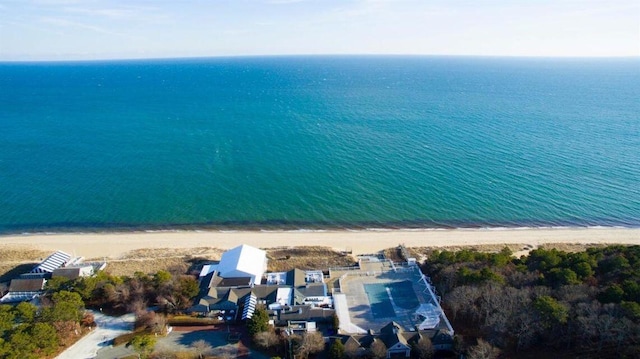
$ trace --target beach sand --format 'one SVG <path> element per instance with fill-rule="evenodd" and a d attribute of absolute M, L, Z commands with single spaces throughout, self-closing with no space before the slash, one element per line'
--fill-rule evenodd
<path fill-rule="evenodd" d="M 535 247 L 548 243 L 595 244 L 640 244 L 640 228 L 559 228 L 557 229 L 463 229 L 441 230 L 396 230 L 364 231 L 276 231 L 272 232 L 254 231 L 165 231 L 155 232 L 44 234 L 0 236 L 0 248 L 31 248 L 49 251 L 62 250 L 69 253 L 87 258 L 118 258 L 127 252 L 138 249 L 169 248 L 186 248 L 209 247 L 224 249 L 232 248 L 243 243 L 262 248 L 310 246 L 324 246 L 333 248 L 339 251 L 351 251 L 355 254 L 373 253 L 402 244 L 408 247 L 436 247 L 505 244 L 519 244 Z"/>

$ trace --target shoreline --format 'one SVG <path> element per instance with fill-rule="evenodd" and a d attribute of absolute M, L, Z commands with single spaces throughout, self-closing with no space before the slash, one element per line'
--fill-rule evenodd
<path fill-rule="evenodd" d="M 29 227 L 11 226 L 0 228 L 0 237 L 27 235 L 80 234 L 125 233 L 170 232 L 312 232 L 323 232 L 386 231 L 431 231 L 454 230 L 510 230 L 533 229 L 589 229 L 593 228 L 628 229 L 640 229 L 640 220 L 636 221 L 605 221 L 600 223 L 562 222 L 558 223 L 541 221 L 521 222 L 497 222 L 493 223 L 477 222 L 433 222 L 411 221 L 387 222 L 368 221 L 358 222 L 282 222 L 278 221 L 268 222 L 228 222 L 217 224 L 177 224 L 155 225 L 146 224 L 132 225 L 106 224 L 102 225 L 58 225 Z"/>
<path fill-rule="evenodd" d="M 330 247 L 339 251 L 351 250 L 355 254 L 372 253 L 401 244 L 411 247 L 442 247 L 493 244 L 519 244 L 537 246 L 548 243 L 607 244 L 640 245 L 640 228 L 612 227 L 523 227 L 517 228 L 493 227 L 494 228 L 424 229 L 381 229 L 343 230 L 230 230 L 146 230 L 122 232 L 27 233 L 15 235 L 0 235 L 0 248 L 32 248 L 50 251 L 61 250 L 77 256 L 88 258 L 107 258 L 116 259 L 128 252 L 136 249 L 183 248 L 206 247 L 224 249 L 232 248 L 240 244 L 246 244 L 261 248 L 314 246 Z"/>

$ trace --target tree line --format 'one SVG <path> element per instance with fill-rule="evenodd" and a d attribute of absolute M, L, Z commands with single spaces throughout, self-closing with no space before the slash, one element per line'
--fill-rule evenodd
<path fill-rule="evenodd" d="M 467 338 L 480 339 L 479 345 L 486 347 L 479 354 L 463 346 L 459 349 L 467 352 L 469 358 L 497 358 L 502 351 L 504 357 L 523 356 L 533 353 L 542 358 L 546 353 L 553 358 L 584 356 L 603 358 L 637 358 L 640 353 L 640 246 L 617 246 L 590 248 L 582 252 L 570 253 L 552 249 L 537 249 L 520 258 L 514 258 L 507 247 L 498 253 L 483 253 L 471 250 L 451 251 L 433 251 L 422 267 L 424 273 L 430 276 L 438 291 L 443 296 L 442 304 L 458 333 Z"/>
<path fill-rule="evenodd" d="M 152 275 L 137 272 L 132 276 L 114 276 L 104 272 L 100 272 L 96 275 L 91 277 L 84 277 L 72 280 L 62 277 L 55 277 L 46 282 L 45 289 L 49 292 L 55 292 L 61 290 L 65 290 L 78 293 L 88 307 L 105 311 L 115 314 L 142 312 L 150 305 L 158 306 L 164 313 L 171 313 L 184 310 L 191 306 L 194 298 L 199 292 L 198 282 L 194 276 L 190 275 L 171 274 L 163 269 Z"/>

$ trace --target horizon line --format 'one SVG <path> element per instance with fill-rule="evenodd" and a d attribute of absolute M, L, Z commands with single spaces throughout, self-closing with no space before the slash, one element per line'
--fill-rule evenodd
<path fill-rule="evenodd" d="M 498 58 L 521 59 L 555 59 L 559 60 L 582 59 L 640 59 L 640 55 L 583 56 L 579 55 L 503 55 L 461 54 L 390 54 L 368 53 L 341 53 L 311 54 L 302 53 L 298 54 L 264 54 L 242 55 L 213 55 L 191 56 L 162 56 L 140 57 L 115 57 L 93 58 L 80 58 L 58 59 L 54 58 L 36 59 L 4 59 L 0 58 L 0 63 L 65 63 L 76 62 L 81 63 L 93 62 L 146 61 L 171 60 L 228 59 L 239 58 L 267 58 L 290 57 L 395 57 L 412 57 L 416 58 L 420 57 L 459 58 Z"/>

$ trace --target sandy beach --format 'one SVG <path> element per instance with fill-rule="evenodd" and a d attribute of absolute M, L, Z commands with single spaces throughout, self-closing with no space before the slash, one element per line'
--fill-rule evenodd
<path fill-rule="evenodd" d="M 598 244 L 640 244 L 640 228 L 560 228 L 558 229 L 464 229 L 442 230 L 391 230 L 369 231 L 277 231 L 271 232 L 249 231 L 226 232 L 214 231 L 172 231 L 150 232 L 71 234 L 45 234 L 0 236 L 0 247 L 13 248 L 19 247 L 40 249 L 49 251 L 60 250 L 87 258 L 117 258 L 129 251 L 139 249 L 164 248 L 186 248 L 209 247 L 228 249 L 243 243 L 262 248 L 297 246 L 325 246 L 340 250 L 351 250 L 355 254 L 371 253 L 400 244 L 404 244 L 409 247 L 438 247 L 495 244 L 520 244 L 534 246 L 551 243 Z"/>

